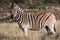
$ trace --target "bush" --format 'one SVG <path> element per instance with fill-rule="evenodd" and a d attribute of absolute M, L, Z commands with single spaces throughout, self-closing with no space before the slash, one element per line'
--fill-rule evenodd
<path fill-rule="evenodd" d="M 42 2 L 47 3 L 56 3 L 58 1 L 56 0 L 42 0 Z"/>
<path fill-rule="evenodd" d="M 10 3 L 11 2 L 20 3 L 24 3 L 25 0 L 0 0 L 0 2 Z"/>
<path fill-rule="evenodd" d="M 28 9 L 32 9 L 37 8 L 35 5 L 30 5 Z"/>
<path fill-rule="evenodd" d="M 20 3 L 24 3 L 25 0 L 11 0 L 11 2 Z"/>

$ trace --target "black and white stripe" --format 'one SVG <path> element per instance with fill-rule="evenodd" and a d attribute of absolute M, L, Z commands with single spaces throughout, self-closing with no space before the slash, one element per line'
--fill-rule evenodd
<path fill-rule="evenodd" d="M 19 28 L 22 28 L 27 36 L 27 33 L 28 29 L 37 30 L 41 30 L 44 26 L 48 32 L 48 33 L 52 33 L 55 34 L 56 28 L 55 30 L 56 20 L 54 14 L 50 12 L 40 13 L 29 13 L 23 12 L 25 11 L 21 9 L 23 8 L 21 8 L 14 3 L 12 3 L 11 8 L 11 14 L 13 17 L 13 19 L 17 21 L 19 26 L 21 27 Z"/>

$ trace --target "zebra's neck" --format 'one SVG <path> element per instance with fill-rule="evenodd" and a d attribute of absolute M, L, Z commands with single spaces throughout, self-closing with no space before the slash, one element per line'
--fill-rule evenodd
<path fill-rule="evenodd" d="M 18 10 L 17 11 L 21 12 L 25 11 L 20 7 L 18 6 L 14 7 Z"/>
<path fill-rule="evenodd" d="M 17 11 L 16 10 L 17 14 L 16 18 L 17 17 L 16 19 L 17 21 L 21 19 L 21 17 L 20 19 L 21 13 L 22 15 L 24 10 L 18 6 L 15 7 Z"/>

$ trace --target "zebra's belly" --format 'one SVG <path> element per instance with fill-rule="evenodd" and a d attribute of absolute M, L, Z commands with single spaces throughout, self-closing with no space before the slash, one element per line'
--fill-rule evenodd
<path fill-rule="evenodd" d="M 28 24 L 24 24 L 23 23 L 22 28 L 28 28 L 30 30 L 37 31 L 41 29 L 39 26 L 35 25 L 31 26 L 33 25 Z"/>
<path fill-rule="evenodd" d="M 41 29 L 35 26 L 30 29 L 36 31 L 40 30 Z"/>
<path fill-rule="evenodd" d="M 29 27 L 31 28 L 30 29 L 34 31 L 36 31 L 40 30 L 40 26 L 34 25 Z"/>

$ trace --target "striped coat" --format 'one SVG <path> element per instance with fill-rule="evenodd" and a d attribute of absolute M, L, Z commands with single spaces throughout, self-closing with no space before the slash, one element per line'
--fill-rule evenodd
<path fill-rule="evenodd" d="M 56 26 L 56 22 L 55 15 L 51 12 L 39 13 L 29 13 L 23 12 L 25 11 L 21 9 L 23 8 L 21 8 L 14 3 L 12 3 L 11 8 L 11 13 L 13 20 L 16 20 L 17 21 L 19 26 L 25 33 L 27 36 L 28 29 L 34 30 L 38 31 L 36 30 L 40 30 L 44 27 L 45 27 L 48 33 L 53 33 L 54 35 L 56 31 L 55 24 Z"/>

